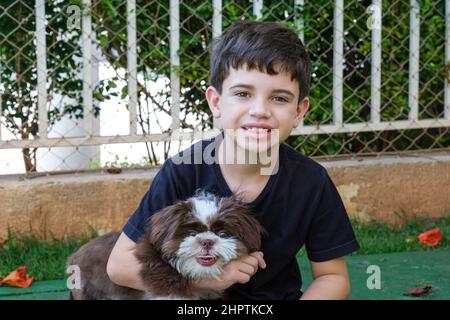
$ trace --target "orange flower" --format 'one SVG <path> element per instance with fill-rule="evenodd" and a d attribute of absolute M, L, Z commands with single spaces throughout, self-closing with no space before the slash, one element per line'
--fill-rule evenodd
<path fill-rule="evenodd" d="M 16 270 L 10 273 L 7 277 L 3 278 L 0 278 L 0 286 L 4 284 L 9 284 L 7 285 L 23 288 L 29 287 L 31 284 L 33 280 L 33 278 L 29 276 L 26 272 L 27 267 L 25 266 L 21 266 Z"/>
<path fill-rule="evenodd" d="M 438 245 L 442 237 L 442 234 L 438 228 L 434 228 L 424 233 L 423 233 L 418 236 L 418 240 L 424 245 L 432 247 L 434 247 Z"/>

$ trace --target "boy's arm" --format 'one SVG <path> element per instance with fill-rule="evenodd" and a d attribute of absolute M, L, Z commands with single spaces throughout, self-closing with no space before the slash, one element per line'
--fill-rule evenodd
<path fill-rule="evenodd" d="M 134 254 L 136 243 L 132 240 L 124 233 L 122 232 L 117 241 L 109 257 L 107 265 L 107 273 L 111 281 L 119 285 L 133 288 L 139 290 L 144 291 L 144 286 L 139 275 L 140 264 Z"/>
<path fill-rule="evenodd" d="M 304 293 L 300 299 L 303 300 L 324 300 L 343 299 L 347 299 L 350 291 L 350 282 L 345 257 L 340 257 L 338 258 L 323 262 L 316 262 L 310 261 L 312 273 L 314 280 Z"/>

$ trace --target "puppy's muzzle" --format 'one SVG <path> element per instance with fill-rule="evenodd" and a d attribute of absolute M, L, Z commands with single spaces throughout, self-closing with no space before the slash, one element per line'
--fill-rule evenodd
<path fill-rule="evenodd" d="M 215 240 L 211 239 L 200 239 L 199 242 L 201 246 L 201 251 L 200 255 L 196 258 L 197 263 L 201 264 L 200 265 L 208 267 L 213 265 L 217 262 L 217 258 L 213 253 L 212 255 L 211 250 L 214 246 L 216 242 Z"/>

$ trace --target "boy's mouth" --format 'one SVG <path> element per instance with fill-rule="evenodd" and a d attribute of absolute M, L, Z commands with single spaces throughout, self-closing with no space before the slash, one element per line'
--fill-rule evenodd
<path fill-rule="evenodd" d="M 271 129 L 262 128 L 254 127 L 241 127 L 245 130 L 255 132 L 271 132 Z"/>
<path fill-rule="evenodd" d="M 246 136 L 259 139 L 270 137 L 272 133 L 272 128 L 268 127 L 244 126 L 242 126 L 241 129 L 243 129 Z"/>

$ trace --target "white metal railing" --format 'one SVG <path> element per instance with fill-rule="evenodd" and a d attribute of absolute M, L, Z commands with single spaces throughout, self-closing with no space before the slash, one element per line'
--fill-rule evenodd
<path fill-rule="evenodd" d="M 380 124 L 380 115 L 381 93 L 381 59 L 382 55 L 381 44 L 381 30 L 382 26 L 380 22 L 382 14 L 381 0 L 373 0 L 372 8 L 373 12 L 372 41 L 372 53 L 371 76 L 371 123 L 376 124 Z"/>
<path fill-rule="evenodd" d="M 336 0 L 334 10 L 333 65 L 333 124 L 300 126 L 292 131 L 292 135 L 301 135 L 330 133 L 360 132 L 445 127 L 450 126 L 450 85 L 447 77 L 445 81 L 444 96 L 444 117 L 436 119 L 418 119 L 419 83 L 420 12 L 417 0 L 410 0 L 409 85 L 408 99 L 410 108 L 408 120 L 388 121 L 381 121 L 380 116 L 381 90 L 381 69 L 382 65 L 381 50 L 381 30 L 382 0 L 373 0 L 372 5 L 373 22 L 378 25 L 372 26 L 371 85 L 371 121 L 356 123 L 344 123 L 343 118 L 344 101 L 343 97 L 344 33 L 344 0 Z M 33 147 L 83 146 L 122 143 L 149 142 L 167 141 L 174 138 L 170 133 L 137 135 L 137 54 L 136 23 L 136 0 L 127 0 L 127 60 L 130 130 L 129 135 L 101 136 L 93 132 L 92 125 L 93 110 L 92 59 L 92 42 L 93 38 L 91 15 L 86 11 L 82 16 L 83 85 L 84 120 L 86 136 L 76 137 L 48 138 L 46 80 L 48 76 L 46 67 L 45 0 L 36 0 L 37 84 L 39 115 L 39 138 L 32 140 L 0 140 L 0 149 Z M 170 0 L 170 52 L 171 74 L 170 78 L 172 131 L 176 134 L 176 139 L 190 140 L 214 136 L 216 131 L 203 132 L 194 130 L 193 132 L 180 132 L 180 80 L 177 73 L 180 62 L 178 51 L 180 47 L 180 0 Z M 213 0 L 212 33 L 217 37 L 222 31 L 222 0 Z M 450 62 L 450 0 L 445 0 L 445 64 Z M 262 18 L 263 0 L 253 1 L 253 13 L 258 18 Z M 92 0 L 83 0 L 84 7 L 89 8 Z M 304 4 L 304 0 L 296 0 L 294 5 L 299 6 Z M 301 17 L 297 20 L 298 25 L 304 25 Z M 298 36 L 303 39 L 303 32 Z"/>
<path fill-rule="evenodd" d="M 344 47 L 343 49 L 344 43 L 344 0 L 336 0 L 335 4 L 334 15 L 333 55 L 333 105 L 334 123 L 337 125 L 342 125 L 343 121 L 343 81 Z"/>
<path fill-rule="evenodd" d="M 128 105 L 130 117 L 129 121 L 130 123 L 130 135 L 137 135 L 137 106 L 138 102 L 137 91 L 137 50 L 136 27 L 136 0 L 127 0 L 127 13 L 128 11 L 127 20 L 127 58 L 129 77 L 128 76 L 129 101 Z"/>
<path fill-rule="evenodd" d="M 47 75 L 46 44 L 45 21 L 46 21 L 45 14 L 45 0 L 36 0 L 36 35 L 37 57 L 37 84 L 38 96 L 39 122 L 39 136 L 46 138 L 48 126 L 47 119 L 47 91 L 46 87 Z M 0 142 L 0 149 L 1 147 L 1 140 Z"/>

